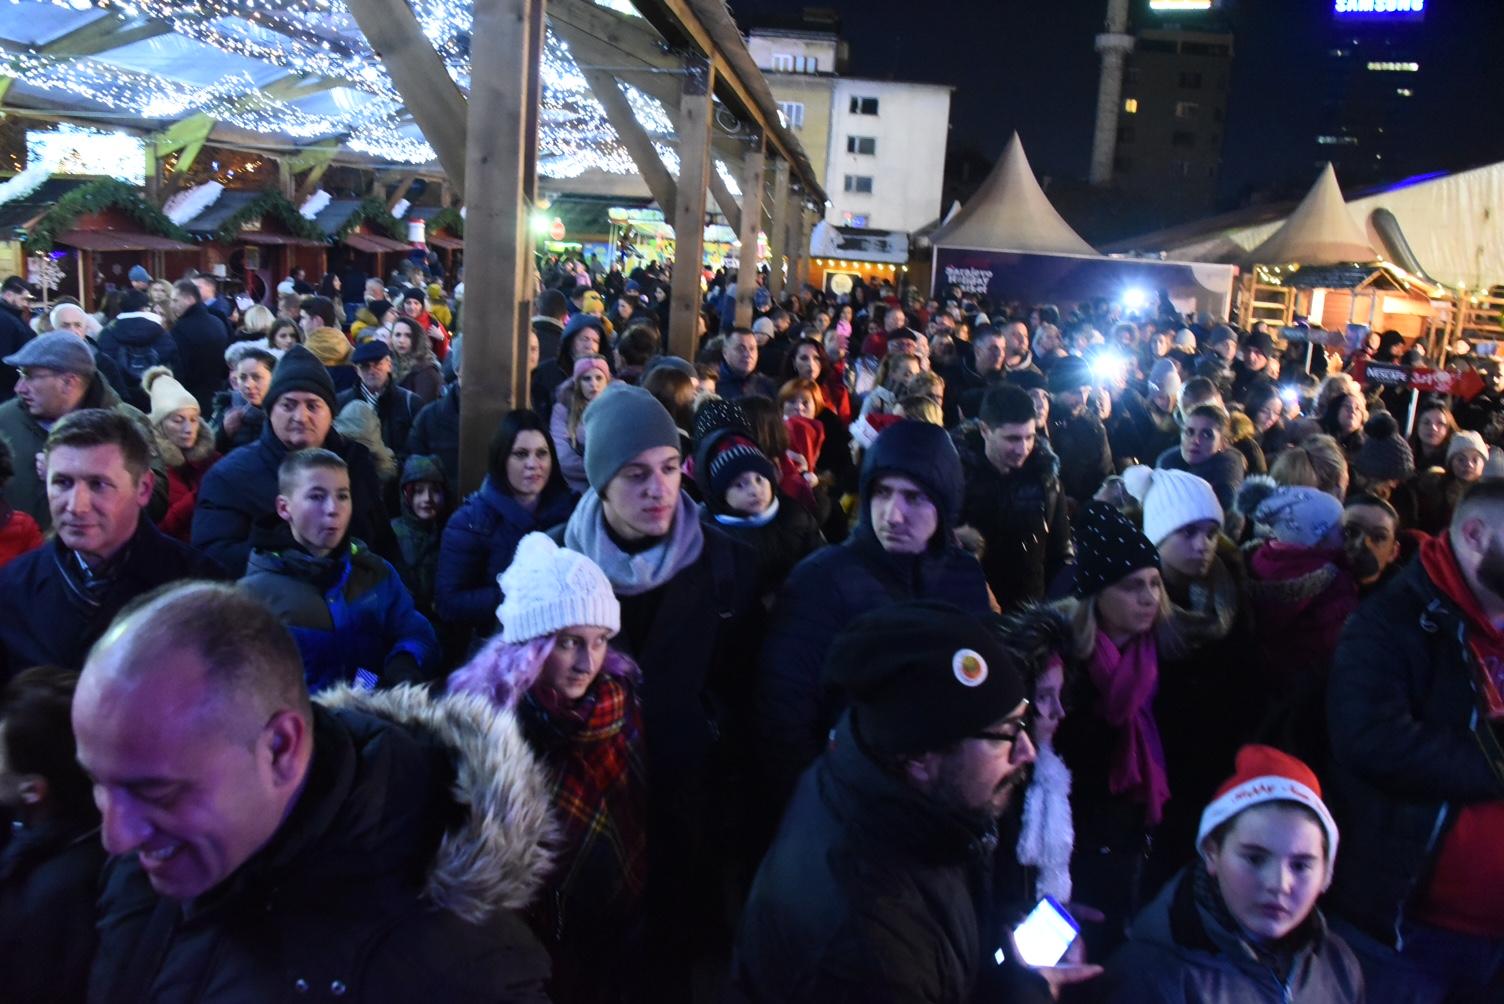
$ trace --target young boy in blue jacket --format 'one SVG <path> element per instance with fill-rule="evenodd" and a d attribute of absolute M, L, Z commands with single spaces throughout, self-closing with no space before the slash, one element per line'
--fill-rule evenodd
<path fill-rule="evenodd" d="M 299 647 L 310 692 L 347 682 L 368 688 L 429 680 L 438 667 L 439 649 L 433 626 L 417 611 L 412 597 L 393 567 L 348 533 L 352 511 L 350 480 L 345 460 L 325 449 L 306 449 L 289 454 L 279 467 L 276 512 L 291 533 L 291 546 L 253 547 L 242 586 L 271 608 L 288 627 Z"/>

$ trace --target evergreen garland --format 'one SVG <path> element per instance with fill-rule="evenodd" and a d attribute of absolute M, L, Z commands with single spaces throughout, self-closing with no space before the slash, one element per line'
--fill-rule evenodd
<path fill-rule="evenodd" d="M 453 207 L 445 207 L 427 221 L 426 228 L 428 232 L 437 232 L 441 231 L 452 235 L 457 238 L 462 238 L 464 233 L 464 218 Z"/>
<path fill-rule="evenodd" d="M 388 236 L 395 239 L 404 239 L 406 230 L 399 221 L 391 215 L 383 199 L 373 196 L 367 196 L 353 214 L 342 223 L 332 236 L 336 239 L 342 239 L 357 229 L 362 223 L 369 222 Z"/>
<path fill-rule="evenodd" d="M 302 216 L 297 208 L 280 191 L 269 190 L 263 192 L 224 221 L 213 236 L 215 240 L 222 243 L 233 243 L 241 230 L 247 224 L 264 217 L 270 217 L 280 223 L 292 235 L 300 238 L 322 242 L 328 238 L 313 221 Z"/>
<path fill-rule="evenodd" d="M 186 243 L 192 243 L 192 235 L 171 221 L 162 211 L 148 203 L 134 187 L 114 179 L 102 179 L 81 186 L 63 195 L 34 226 L 24 240 L 27 253 L 44 253 L 52 250 L 58 235 L 71 229 L 79 217 L 114 209 L 127 215 L 149 233 Z"/>

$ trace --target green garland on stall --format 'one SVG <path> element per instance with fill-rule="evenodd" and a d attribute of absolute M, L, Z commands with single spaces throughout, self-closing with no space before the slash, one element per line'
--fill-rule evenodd
<path fill-rule="evenodd" d="M 444 232 L 452 235 L 457 238 L 462 238 L 464 234 L 464 219 L 457 210 L 451 207 L 445 207 L 427 221 L 426 228 L 428 232 Z"/>
<path fill-rule="evenodd" d="M 391 215 L 382 199 L 371 196 L 364 199 L 356 210 L 333 234 L 334 239 L 342 239 L 353 231 L 363 223 L 369 222 L 388 236 L 400 240 L 405 234 L 405 230 L 397 219 Z"/>
<path fill-rule="evenodd" d="M 248 224 L 268 216 L 276 220 L 295 237 L 322 242 L 327 241 L 327 235 L 312 221 L 302 216 L 296 206 L 279 191 L 269 190 L 263 192 L 232 215 L 217 229 L 214 239 L 222 243 L 233 243 L 242 228 Z"/>
<path fill-rule="evenodd" d="M 62 196 L 33 227 L 23 241 L 28 253 L 44 253 L 52 250 L 58 235 L 71 229 L 79 217 L 112 209 L 123 212 L 149 233 L 186 243 L 192 242 L 192 236 L 144 199 L 136 188 L 114 179 L 103 179 L 80 186 Z"/>

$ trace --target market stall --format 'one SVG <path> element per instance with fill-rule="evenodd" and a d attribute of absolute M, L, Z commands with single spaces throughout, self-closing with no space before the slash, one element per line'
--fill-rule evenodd
<path fill-rule="evenodd" d="M 309 275 L 317 276 L 325 271 L 328 245 L 320 228 L 311 220 L 304 218 L 285 196 L 277 191 L 222 191 L 212 203 L 184 224 L 184 228 L 202 241 L 205 266 L 234 280 L 255 301 L 275 308 L 275 285 L 295 267 L 303 267 Z"/>

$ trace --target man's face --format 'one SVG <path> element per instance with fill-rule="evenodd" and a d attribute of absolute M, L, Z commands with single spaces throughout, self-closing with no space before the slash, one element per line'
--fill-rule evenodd
<path fill-rule="evenodd" d="M 30 300 L 28 296 L 22 291 L 14 290 L 0 293 L 0 299 L 14 308 L 25 311 L 29 308 Z"/>
<path fill-rule="evenodd" d="M 891 308 L 884 316 L 884 331 L 890 332 L 904 326 L 906 322 L 906 315 L 902 308 Z"/>
<path fill-rule="evenodd" d="M 290 451 L 322 446 L 332 424 L 333 417 L 328 404 L 321 396 L 310 392 L 288 391 L 277 398 L 269 417 L 275 435 Z"/>
<path fill-rule="evenodd" d="M 161 896 L 182 901 L 208 892 L 231 875 L 271 838 L 282 821 L 291 794 L 276 767 L 280 754 L 267 731 L 206 694 L 205 671 L 196 655 L 173 649 L 152 654 L 155 670 L 138 678 L 101 677 L 98 669 L 113 659 L 132 657 L 121 642 L 94 655 L 81 680 L 72 710 L 79 762 L 93 782 L 95 803 L 101 812 L 101 838 L 110 855 L 135 854 L 153 889 Z"/>
<path fill-rule="evenodd" d="M 970 813 L 983 813 L 994 818 L 1001 816 L 1009 804 L 1013 791 L 1028 779 L 1028 766 L 1035 761 L 1036 750 L 1024 726 L 1028 702 L 1021 702 L 1009 715 L 994 723 L 980 735 L 965 739 L 951 749 L 937 756 L 933 771 L 933 780 L 928 792 L 934 800 L 947 807 Z"/>
<path fill-rule="evenodd" d="M 386 295 L 385 288 L 379 280 L 367 280 L 365 286 L 364 295 L 367 300 L 372 301 L 380 301 L 386 299 Z"/>
<path fill-rule="evenodd" d="M 232 381 L 235 388 L 250 405 L 260 407 L 271 380 L 271 373 L 264 364 L 252 359 L 242 359 L 236 366 L 232 374 Z"/>
<path fill-rule="evenodd" d="M 203 301 L 207 302 L 212 300 L 216 297 L 216 292 L 212 283 L 202 279 L 195 279 L 194 282 L 198 290 Z"/>
<path fill-rule="evenodd" d="M 1379 580 L 1390 565 L 1399 558 L 1400 548 L 1395 521 L 1385 510 L 1371 505 L 1354 504 L 1344 509 L 1342 520 L 1347 550 L 1362 585 L 1369 585 Z"/>
<path fill-rule="evenodd" d="M 176 314 L 181 315 L 186 312 L 198 302 L 189 295 L 175 288 L 174 288 L 170 297 L 170 301 L 173 309 Z"/>
<path fill-rule="evenodd" d="M 1028 353 L 1028 329 L 1022 322 L 1012 322 L 1003 327 L 1003 334 L 1008 358 L 1021 358 Z"/>
<path fill-rule="evenodd" d="M 112 444 L 86 447 L 57 446 L 47 456 L 47 486 L 49 509 L 55 530 L 65 546 L 91 560 L 108 560 L 121 550 L 136 532 L 141 512 L 149 502 L 153 483 L 151 472 L 143 473 L 138 481 L 125 466 L 124 454 L 118 446 Z"/>
<path fill-rule="evenodd" d="M 849 348 L 850 336 L 849 330 L 843 327 L 839 329 L 833 326 L 826 331 L 824 341 L 827 354 L 832 360 L 844 359 Z"/>
<path fill-rule="evenodd" d="M 723 357 L 728 367 L 734 372 L 741 374 L 749 374 L 755 369 L 758 358 L 758 348 L 756 338 L 752 333 L 736 335 L 728 335 L 724 344 Z"/>
<path fill-rule="evenodd" d="M 1210 348 L 1211 354 L 1218 358 L 1224 366 L 1230 365 L 1237 354 L 1237 342 L 1232 339 L 1225 339 L 1214 344 Z"/>
<path fill-rule="evenodd" d="M 593 328 L 587 327 L 579 330 L 573 337 L 572 358 L 577 359 L 586 354 L 599 354 L 600 342 L 600 333 Z"/>
<path fill-rule="evenodd" d="M 1066 415 L 1074 415 L 1080 413 L 1089 401 L 1091 394 L 1091 386 L 1055 392 L 1054 397 L 1055 406 Z"/>
<path fill-rule="evenodd" d="M 356 367 L 359 377 L 366 389 L 374 394 L 378 394 L 385 390 L 392 372 L 393 365 L 390 357 L 386 356 L 374 361 L 362 363 Z"/>
<path fill-rule="evenodd" d="M 403 312 L 407 317 L 415 319 L 419 318 L 424 311 L 424 304 L 422 300 L 412 298 L 408 298 L 403 300 L 402 308 Z"/>
<path fill-rule="evenodd" d="M 980 427 L 987 458 L 1002 472 L 1008 473 L 1018 469 L 1027 459 L 1034 449 L 1036 438 L 1036 428 L 1033 420 L 1019 423 L 1005 423 L 994 427 L 981 422 Z"/>
<path fill-rule="evenodd" d="M 682 476 L 680 451 L 674 447 L 656 447 L 639 454 L 620 469 L 607 485 L 604 502 L 605 517 L 612 528 L 627 540 L 663 537 L 671 529 L 678 506 Z"/>
<path fill-rule="evenodd" d="M 528 335 L 528 344 L 527 369 L 529 373 L 533 372 L 537 367 L 540 360 L 541 348 L 537 333 L 529 330 Z"/>
<path fill-rule="evenodd" d="M 298 316 L 299 325 L 305 336 L 311 335 L 315 331 L 323 326 L 323 322 L 321 318 L 316 315 L 310 315 L 307 311 L 300 309 Z"/>
<path fill-rule="evenodd" d="M 344 538 L 350 524 L 353 508 L 348 471 L 334 468 L 315 468 L 301 471 L 287 494 L 279 494 L 274 502 L 278 516 L 289 524 L 295 540 L 315 556 L 322 557 L 337 547 Z"/>
<path fill-rule="evenodd" d="M 878 478 L 872 489 L 870 511 L 873 530 L 883 548 L 893 554 L 919 554 L 925 551 L 939 526 L 938 509 L 923 488 L 909 478 L 897 475 L 886 475 Z"/>
<path fill-rule="evenodd" d="M 415 516 L 420 520 L 427 521 L 438 517 L 444 504 L 445 489 L 442 484 L 435 482 L 419 482 L 413 486 L 411 494 L 411 507 Z"/>
<path fill-rule="evenodd" d="M 42 367 L 22 367 L 15 389 L 16 396 L 30 415 L 44 422 L 54 421 L 76 409 L 83 397 L 85 386 L 83 376 Z"/>
<path fill-rule="evenodd" d="M 67 331 L 76 335 L 81 338 L 87 338 L 87 327 L 84 312 L 80 309 L 61 309 L 55 326 L 57 330 Z"/>

